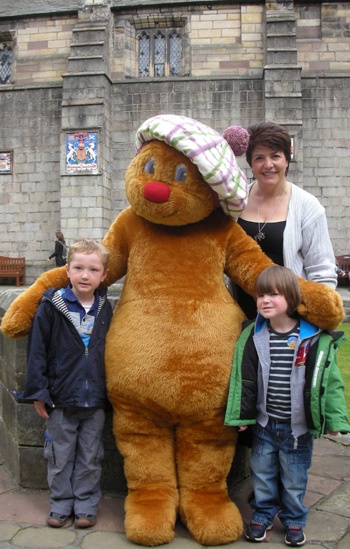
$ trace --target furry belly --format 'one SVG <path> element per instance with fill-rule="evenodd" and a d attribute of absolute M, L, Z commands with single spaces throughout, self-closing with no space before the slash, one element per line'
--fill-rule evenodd
<path fill-rule="evenodd" d="M 107 388 L 111 402 L 117 403 L 120 398 L 145 407 L 159 407 L 178 414 L 199 413 L 214 408 L 220 408 L 225 405 L 235 342 L 241 330 L 241 322 L 243 315 L 238 307 L 231 303 L 223 304 L 219 307 L 210 302 L 187 301 L 182 304 L 177 301 L 173 307 L 170 301 L 159 302 L 140 300 L 123 304 L 115 311 L 106 344 L 106 370 Z"/>

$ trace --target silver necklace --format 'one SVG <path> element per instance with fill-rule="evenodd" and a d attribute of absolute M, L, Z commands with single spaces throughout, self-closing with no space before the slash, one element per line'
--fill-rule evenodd
<path fill-rule="evenodd" d="M 263 230 L 267 224 L 274 214 L 284 195 L 286 190 L 286 186 L 285 184 L 283 192 L 280 197 L 277 201 L 270 215 L 267 219 L 263 224 L 261 227 L 259 220 L 257 223 L 258 225 L 258 232 L 254 237 L 254 239 L 258 242 L 259 242 L 264 239 L 265 239 L 265 234 Z M 258 194 L 258 219 L 260 219 L 259 200 L 259 191 Z"/>

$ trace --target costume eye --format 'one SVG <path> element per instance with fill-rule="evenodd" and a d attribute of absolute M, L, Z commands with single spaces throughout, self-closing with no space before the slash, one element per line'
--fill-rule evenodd
<path fill-rule="evenodd" d="M 187 173 L 187 169 L 185 165 L 181 164 L 175 167 L 175 180 L 179 181 L 180 182 L 184 182 L 186 181 Z"/>
<path fill-rule="evenodd" d="M 155 161 L 153 157 L 149 159 L 145 165 L 145 169 L 144 167 L 146 173 L 153 174 L 155 173 Z"/>

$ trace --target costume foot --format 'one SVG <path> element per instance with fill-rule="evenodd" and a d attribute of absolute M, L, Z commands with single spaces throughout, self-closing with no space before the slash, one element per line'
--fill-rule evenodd
<path fill-rule="evenodd" d="M 154 546 L 169 543 L 174 537 L 174 533 L 177 511 L 177 494 L 175 490 L 167 495 L 154 491 L 138 491 L 140 490 L 128 494 L 125 504 L 125 529 L 127 538 L 134 543 L 147 546 Z"/>
<path fill-rule="evenodd" d="M 198 493 L 188 492 L 181 493 L 180 500 L 180 511 L 181 519 L 197 542 L 203 545 L 220 545 L 229 543 L 235 541 L 242 535 L 243 529 L 243 522 L 239 511 L 235 504 L 232 502 L 225 491 L 212 492 L 202 492 Z"/>

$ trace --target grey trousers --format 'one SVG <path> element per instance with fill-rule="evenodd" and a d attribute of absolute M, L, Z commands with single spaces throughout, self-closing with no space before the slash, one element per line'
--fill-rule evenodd
<path fill-rule="evenodd" d="M 72 514 L 89 514 L 96 515 L 101 495 L 100 485 L 101 469 L 101 461 L 104 455 L 102 437 L 105 415 L 104 409 L 67 407 L 54 409 L 46 421 L 44 456 L 47 461 L 47 478 L 50 491 L 50 511 L 56 513 L 70 516 Z"/>

